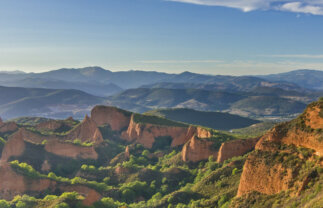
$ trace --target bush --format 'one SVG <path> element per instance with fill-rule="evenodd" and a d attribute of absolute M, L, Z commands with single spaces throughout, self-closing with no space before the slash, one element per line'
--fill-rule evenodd
<path fill-rule="evenodd" d="M 236 175 L 236 174 L 238 170 L 239 169 L 235 168 L 232 170 L 232 175 Z"/>
<path fill-rule="evenodd" d="M 0 208 L 10 208 L 10 206 L 9 202 L 8 202 L 4 200 L 0 200 Z"/>
<path fill-rule="evenodd" d="M 19 161 L 17 160 L 10 162 L 11 167 L 17 171 L 25 175 L 33 178 L 36 178 L 45 177 L 42 175 L 38 172 L 31 166 L 26 163 L 19 163 Z"/>
<path fill-rule="evenodd" d="M 53 208 L 70 208 L 70 207 L 67 203 L 63 202 L 58 204 Z"/>
<path fill-rule="evenodd" d="M 125 189 L 122 191 L 122 197 L 123 201 L 130 202 L 131 202 L 135 199 L 136 195 L 136 193 L 131 189 L 127 189 L 129 188 Z"/>

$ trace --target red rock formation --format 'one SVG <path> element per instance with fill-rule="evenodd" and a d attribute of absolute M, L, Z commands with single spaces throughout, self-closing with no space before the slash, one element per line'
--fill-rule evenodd
<path fill-rule="evenodd" d="M 172 141 L 171 145 L 172 147 L 182 145 L 186 143 L 193 135 L 197 134 L 197 128 L 192 126 L 188 127 L 166 126 L 151 124 L 147 123 L 147 124 L 138 123 L 134 122 L 133 115 L 132 117 L 127 131 L 122 132 L 121 137 L 127 141 L 132 142 L 139 143 L 148 148 L 152 148 L 154 141 L 155 143 L 155 138 L 160 137 L 168 136 L 172 137 Z M 201 136 L 203 136 L 206 134 L 205 131 L 200 130 Z"/>
<path fill-rule="evenodd" d="M 0 133 L 11 132 L 16 131 L 18 128 L 17 124 L 14 122 L 6 122 L 4 123 L 0 117 Z"/>
<path fill-rule="evenodd" d="M 130 170 L 128 168 L 120 166 L 117 166 L 115 170 L 115 174 L 120 175 L 126 174 L 130 173 Z"/>
<path fill-rule="evenodd" d="M 238 195 L 239 196 L 255 191 L 266 194 L 273 194 L 278 193 L 283 190 L 287 190 L 290 183 L 295 183 L 296 182 L 291 180 L 296 178 L 298 173 L 297 171 L 294 172 L 292 177 L 292 170 L 283 167 L 281 163 L 277 162 L 272 164 L 266 162 L 266 156 L 261 156 L 271 154 L 276 155 L 283 150 L 279 149 L 284 144 L 308 148 L 315 150 L 317 155 L 323 155 L 323 142 L 321 138 L 323 138 L 322 130 L 323 128 L 323 117 L 319 114 L 323 109 L 323 100 L 309 105 L 303 114 L 297 118 L 289 122 L 280 124 L 275 127 L 259 140 L 255 148 L 258 151 L 250 154 L 244 166 L 244 167 L 239 186 Z M 262 153 L 257 158 L 257 152 Z"/>
<path fill-rule="evenodd" d="M 64 142 L 57 140 L 51 140 L 46 143 L 45 148 L 46 151 L 52 153 L 56 155 L 73 158 L 75 159 L 79 158 L 86 159 L 97 159 L 98 155 L 93 146 L 91 147 L 86 147 L 80 146 L 73 144 Z"/>
<path fill-rule="evenodd" d="M 59 188 L 62 192 L 74 192 L 74 191 L 80 194 L 85 197 L 85 198 L 82 203 L 86 206 L 90 206 L 95 202 L 101 199 L 103 197 L 98 192 L 93 189 L 90 188 L 82 185 L 60 185 Z"/>
<path fill-rule="evenodd" d="M 290 145 L 291 144 L 308 148 L 315 150 L 317 155 L 323 156 L 323 143 L 321 139 L 319 139 L 323 137 L 322 133 L 317 133 L 316 130 L 323 129 L 323 118 L 319 114 L 320 110 L 319 109 L 323 109 L 323 103 L 323 101 L 316 105 L 310 105 L 300 117 L 288 123 L 284 123 L 279 125 L 275 127 L 269 132 L 264 136 L 262 137 L 256 146 L 256 149 L 261 150 L 269 150 L 270 146 L 266 143 L 277 142 L 282 144 L 286 144 Z M 305 126 L 301 127 L 298 126 L 294 123 L 300 122 L 301 120 L 305 121 Z M 311 131 L 306 130 L 306 128 L 311 128 Z M 320 103 L 322 106 L 321 108 L 319 106 Z"/>
<path fill-rule="evenodd" d="M 48 161 L 49 160 L 45 160 L 42 165 L 41 170 L 44 172 L 49 172 L 51 170 L 51 166 Z"/>
<path fill-rule="evenodd" d="M 55 139 L 57 137 L 53 135 L 43 135 L 36 133 L 35 133 L 24 128 L 21 128 L 15 133 L 10 137 L 19 137 L 23 139 L 25 141 L 32 142 L 30 143 L 40 144 L 45 140 Z"/>
<path fill-rule="evenodd" d="M 55 181 L 48 179 L 44 179 L 40 178 L 36 179 L 24 176 L 17 173 L 13 170 L 8 163 L 0 164 L 0 198 L 8 200 L 12 200 L 16 195 L 21 195 L 25 194 L 34 195 L 39 195 L 39 193 L 46 191 L 53 191 L 58 190 L 62 192 L 73 192 L 73 191 L 77 192 L 85 197 L 83 204 L 89 206 L 100 199 L 102 196 L 95 190 L 83 185 L 78 185 L 60 184 Z"/>
<path fill-rule="evenodd" d="M 278 193 L 283 190 L 287 190 L 289 188 L 289 184 L 293 178 L 292 171 L 291 169 L 284 168 L 281 163 L 276 164 L 273 166 L 267 165 L 262 158 L 258 158 L 252 155 L 250 155 L 247 160 L 244 166 L 242 176 L 241 175 L 237 196 L 241 196 L 245 194 L 250 192 L 255 191 L 265 194 L 274 194 Z"/>
<path fill-rule="evenodd" d="M 9 164 L 5 163 L 4 163 L 0 165 L 0 196 L 2 199 L 11 200 L 17 195 L 22 195 L 27 193 L 27 191 L 30 195 L 32 193 L 36 193 L 38 194 L 43 191 L 48 190 L 53 190 L 56 184 L 56 182 L 48 179 L 36 179 L 28 178 L 16 173 L 17 172 L 13 171 Z"/>
<path fill-rule="evenodd" d="M 226 160 L 236 156 L 241 156 L 254 149 L 257 142 L 258 142 L 259 138 L 251 138 L 253 139 L 248 139 L 234 140 L 222 143 L 221 148 L 220 146 L 219 153 L 216 161 L 220 163 L 225 161 Z"/>
<path fill-rule="evenodd" d="M 60 128 L 63 124 L 62 122 L 54 120 L 50 120 L 48 121 L 47 121 L 37 124 L 35 128 L 38 130 L 43 131 L 41 130 L 55 131 L 55 130 Z"/>
<path fill-rule="evenodd" d="M 212 133 L 208 130 L 204 128 L 200 127 L 197 127 L 196 129 L 196 133 L 194 134 L 196 134 L 198 138 L 208 138 L 212 137 Z"/>
<path fill-rule="evenodd" d="M 98 126 L 105 125 L 109 125 L 113 131 L 119 131 L 123 129 L 128 127 L 130 120 L 130 113 L 124 111 L 120 109 L 114 108 L 116 107 L 102 106 L 97 106 L 92 109 L 91 114 L 91 118 L 95 121 Z M 129 115 L 126 114 L 128 113 Z"/>
<path fill-rule="evenodd" d="M 213 156 L 214 159 L 216 159 L 218 154 L 218 151 L 212 149 L 213 142 L 206 139 L 200 139 L 195 136 L 193 136 L 191 140 L 190 140 L 183 146 L 182 153 L 182 160 L 186 162 L 190 161 L 192 162 L 196 162 L 207 159 L 211 156 Z"/>
<path fill-rule="evenodd" d="M 84 119 L 77 127 L 70 131 L 70 132 L 65 138 L 68 140 L 72 140 L 79 139 L 83 142 L 93 142 L 97 144 L 103 142 L 103 138 L 101 133 L 97 126 L 97 125 L 91 118 L 86 115 Z"/>
<path fill-rule="evenodd" d="M 129 146 L 127 146 L 125 150 L 125 153 L 124 154 L 126 159 L 129 159 L 130 157 L 130 153 Z"/>
<path fill-rule="evenodd" d="M 22 131 L 18 131 L 18 132 L 11 136 L 10 136 L 3 149 L 1 159 L 1 163 L 8 161 L 9 158 L 13 156 L 19 156 L 24 153 L 25 147 L 25 143 L 23 137 L 23 133 Z"/>

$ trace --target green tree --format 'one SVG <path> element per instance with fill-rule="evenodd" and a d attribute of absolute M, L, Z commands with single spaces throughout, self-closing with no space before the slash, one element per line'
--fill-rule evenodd
<path fill-rule="evenodd" d="M 122 199 L 127 202 L 129 202 L 127 203 L 131 202 L 135 199 L 136 193 L 131 189 L 126 189 L 122 191 Z"/>

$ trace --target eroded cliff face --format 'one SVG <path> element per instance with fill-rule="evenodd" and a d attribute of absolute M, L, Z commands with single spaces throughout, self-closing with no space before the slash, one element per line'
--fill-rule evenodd
<path fill-rule="evenodd" d="M 70 133 L 66 136 L 64 137 L 68 140 L 69 138 L 70 140 L 79 139 L 83 142 L 92 142 L 96 144 L 103 142 L 103 138 L 101 133 L 97 126 L 96 122 L 88 116 L 86 115 L 83 121 L 79 125 L 69 132 Z"/>
<path fill-rule="evenodd" d="M 98 192 L 93 189 L 90 188 L 82 185 L 60 185 L 59 188 L 62 192 L 74 192 L 74 191 L 82 195 L 85 199 L 82 201 L 83 205 L 87 206 L 91 206 L 94 202 L 98 201 L 103 197 Z"/>
<path fill-rule="evenodd" d="M 267 143 L 277 142 L 283 144 L 299 146 L 315 150 L 317 155 L 323 156 L 323 117 L 319 114 L 323 108 L 323 101 L 312 104 L 308 106 L 304 113 L 296 119 L 286 123 L 281 124 L 273 128 L 273 129 L 260 139 L 259 143 L 256 145 L 256 149 L 263 150 L 270 150 L 270 145 Z"/>
<path fill-rule="evenodd" d="M 97 106 L 92 109 L 91 113 L 91 117 L 98 126 L 105 125 L 109 125 L 113 131 L 120 131 L 123 129 L 127 128 L 130 122 L 130 113 L 127 112 L 116 108 L 115 107 L 103 106 Z"/>
<path fill-rule="evenodd" d="M 145 123 L 136 123 L 132 115 L 127 131 L 122 132 L 121 137 L 122 138 L 130 142 L 133 142 L 141 144 L 147 148 L 152 148 L 156 138 L 161 137 L 171 137 L 172 139 L 171 146 L 173 147 L 185 144 L 189 140 L 196 134 L 199 138 L 207 138 L 213 135 L 207 130 L 200 127 L 189 126 L 187 127 L 172 126 L 160 125 Z"/>
<path fill-rule="evenodd" d="M 11 200 L 17 195 L 22 195 L 26 193 L 27 192 L 32 195 L 32 193 L 38 194 L 43 191 L 48 190 L 53 190 L 56 185 L 56 182 L 48 179 L 37 179 L 27 178 L 13 171 L 9 164 L 5 163 L 4 163 L 0 165 L 0 197 L 7 200 Z"/>
<path fill-rule="evenodd" d="M 208 159 L 212 155 L 214 159 L 217 159 L 218 155 L 218 151 L 214 150 L 213 146 L 213 142 L 205 139 L 200 139 L 196 136 L 193 136 L 191 140 L 190 140 L 183 146 L 182 153 L 182 160 L 186 162 L 196 162 Z"/>
<path fill-rule="evenodd" d="M 259 138 L 246 139 L 242 139 L 229 141 L 222 143 L 220 149 L 216 149 L 214 146 L 214 141 L 205 139 L 200 139 L 196 136 L 193 136 L 191 140 L 190 140 L 183 146 L 182 153 L 182 160 L 186 162 L 196 162 L 207 159 L 211 156 L 220 163 L 224 162 L 226 160 L 236 156 L 241 156 L 245 154 L 254 149 L 257 142 Z"/>
<path fill-rule="evenodd" d="M 57 140 L 51 140 L 46 143 L 45 148 L 46 151 L 52 153 L 56 155 L 72 158 L 77 159 L 96 159 L 98 158 L 98 154 L 95 150 L 94 146 L 88 147 L 80 146 L 73 144 L 68 143 Z"/>
<path fill-rule="evenodd" d="M 274 194 L 287 189 L 297 183 L 306 183 L 306 181 L 296 181 L 296 179 L 301 173 L 297 167 L 297 166 L 305 162 L 311 158 L 304 158 L 304 156 L 295 154 L 298 162 L 289 167 L 285 167 L 288 162 L 288 156 L 291 157 L 293 153 L 287 152 L 286 157 L 282 157 L 278 160 L 274 160 L 281 155 L 283 155 L 285 151 L 283 148 L 287 146 L 312 149 L 316 155 L 323 156 L 323 118 L 322 113 L 323 105 L 323 101 L 321 101 L 310 104 L 307 108 L 304 113 L 297 118 L 289 122 L 283 123 L 276 126 L 259 140 L 255 147 L 256 151 L 250 154 L 243 169 L 238 192 L 238 197 L 253 191 L 257 191 L 264 194 Z"/>
<path fill-rule="evenodd" d="M 190 129 L 184 127 L 162 126 L 147 124 L 135 123 L 132 116 L 128 129 L 126 131 L 122 132 L 121 137 L 126 140 L 130 142 L 133 142 L 141 144 L 147 148 L 152 148 L 153 145 L 155 141 L 155 138 L 160 137 L 170 136 L 173 139 L 171 145 L 175 146 L 183 144 L 188 141 L 191 136 L 193 135 L 193 131 Z"/>
<path fill-rule="evenodd" d="M 77 122 L 71 117 L 70 117 L 65 120 L 51 120 L 43 122 L 40 123 L 35 126 L 36 129 L 40 131 L 66 131 L 72 128 Z"/>
<path fill-rule="evenodd" d="M 39 135 L 29 131 L 23 128 L 22 127 L 19 131 L 10 136 L 4 147 L 2 152 L 1 161 L 8 161 L 9 158 L 13 156 L 20 156 L 25 152 L 26 142 L 37 144 L 41 144 L 46 138 L 46 143 L 44 147 L 46 151 L 54 154 L 59 156 L 68 157 L 76 159 L 78 158 L 87 159 L 97 159 L 98 155 L 95 150 L 95 146 L 87 147 L 82 146 L 70 143 L 63 140 L 58 139 L 54 136 L 47 136 L 49 137 Z"/>
<path fill-rule="evenodd" d="M 58 129 L 62 126 L 62 122 L 60 122 L 55 120 L 52 120 L 48 121 L 37 124 L 35 128 L 38 130 L 45 130 L 54 131 Z"/>
<path fill-rule="evenodd" d="M 23 137 L 23 133 L 21 130 L 10 137 L 9 138 L 4 147 L 2 153 L 1 159 L 1 163 L 6 162 L 7 162 L 10 157 L 14 156 L 18 156 L 22 155 L 25 150 L 25 145 L 26 147 Z"/>
<path fill-rule="evenodd" d="M 16 131 L 18 128 L 17 124 L 14 122 L 3 122 L 1 118 L 0 119 L 0 133 L 11 132 Z"/>
<path fill-rule="evenodd" d="M 77 192 L 85 197 L 83 204 L 89 206 L 100 199 L 102 196 L 95 190 L 83 185 L 74 185 L 59 183 L 50 179 L 34 178 L 27 177 L 15 172 L 8 163 L 4 163 L 0 165 L 0 198 L 7 200 L 11 200 L 18 195 L 22 195 L 27 193 L 32 196 L 37 196 L 44 191 L 51 192 L 57 191 L 62 192 L 73 192 L 73 191 Z"/>
<path fill-rule="evenodd" d="M 263 158 L 259 158 L 254 155 L 248 157 L 243 168 L 243 173 L 241 177 L 239 186 L 237 196 L 241 196 L 250 192 L 255 191 L 265 194 L 275 194 L 290 188 L 292 184 L 291 183 L 293 179 L 292 169 L 283 167 L 283 165 L 278 163 L 276 164 L 267 164 Z"/>
<path fill-rule="evenodd" d="M 218 161 L 220 163 L 225 161 L 226 160 L 236 156 L 241 156 L 245 154 L 254 149 L 257 142 L 258 142 L 259 138 L 252 138 L 250 139 L 244 139 L 234 140 L 222 143 L 221 147 L 220 147 L 217 159 L 217 163 Z"/>

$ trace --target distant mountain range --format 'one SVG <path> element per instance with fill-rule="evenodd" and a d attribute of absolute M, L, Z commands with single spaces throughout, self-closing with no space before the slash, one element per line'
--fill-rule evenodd
<path fill-rule="evenodd" d="M 188 72 L 177 74 L 171 74 L 152 71 L 130 71 L 114 72 L 98 67 L 88 67 L 79 69 L 60 69 L 42 73 L 0 72 L 0 86 L 17 87 L 22 91 L 35 90 L 28 88 L 48 89 L 48 95 L 32 96 L 27 94 L 15 101 L 1 104 L 0 111 L 2 117 L 25 116 L 56 116 L 62 111 L 64 115 L 76 114 L 71 109 L 51 108 L 50 113 L 43 115 L 48 110 L 47 105 L 66 105 L 66 99 L 77 95 L 77 99 L 70 104 L 77 109 L 84 109 L 86 105 L 105 103 L 137 112 L 143 112 L 160 108 L 188 108 L 206 111 L 222 111 L 247 116 L 287 116 L 302 112 L 305 105 L 323 95 L 323 71 L 313 70 L 299 70 L 278 74 L 259 76 L 228 76 L 199 74 Z M 60 93 L 52 101 L 52 92 Z M 42 103 L 31 105 L 32 101 Z M 10 88 L 1 88 L 6 92 Z M 45 100 L 41 102 L 37 99 Z M 29 104 L 25 104 L 27 99 Z M 38 107 L 28 107 L 34 105 Z"/>
<path fill-rule="evenodd" d="M 88 113 L 94 105 L 104 102 L 103 98 L 97 97 L 78 90 L 59 90 L 45 89 L 29 88 L 7 87 L 0 87 L 0 116 L 6 119 L 11 118 L 25 116 L 37 116 L 57 118 L 65 118 L 69 116 L 73 116 L 77 118 L 83 117 L 85 113 Z"/>
<path fill-rule="evenodd" d="M 261 78 L 268 80 L 272 82 L 287 82 L 296 84 L 301 87 L 309 89 L 322 90 L 323 90 L 323 71 L 315 70 L 310 70 L 305 69 L 301 70 L 297 70 L 284 73 L 274 74 L 262 76 L 257 76 Z"/>
<path fill-rule="evenodd" d="M 323 71 L 307 70 L 298 70 L 286 73 L 262 76 L 232 76 L 212 75 L 198 74 L 189 72 L 185 72 L 178 74 L 170 74 L 152 71 L 130 71 L 112 72 L 99 67 L 88 67 L 79 69 L 60 69 L 42 73 L 0 72 L 0 85 L 4 86 L 21 87 L 72 89 L 76 89 L 100 96 L 107 96 L 119 92 L 123 89 L 128 89 L 132 88 L 156 86 L 159 82 L 159 89 L 166 85 L 173 85 L 172 88 L 185 88 L 239 91 L 247 91 L 255 87 L 268 86 L 289 90 L 314 89 L 318 90 L 323 89 L 323 84 L 321 80 L 323 79 Z"/>
<path fill-rule="evenodd" d="M 139 88 L 135 89 L 130 89 L 108 98 L 108 104 L 117 106 L 121 108 L 138 112 L 143 112 L 154 109 L 163 108 L 187 108 L 205 111 L 222 111 L 245 116 L 286 116 L 299 113 L 305 108 L 307 102 L 315 100 L 320 96 L 316 94 L 295 92 L 293 91 L 290 92 L 272 88 L 265 90 L 261 88 L 266 93 L 260 93 L 256 88 L 255 92 L 235 92 L 215 91 L 196 89 L 184 89 L 148 88 Z M 266 91 L 272 91 L 270 93 Z"/>

